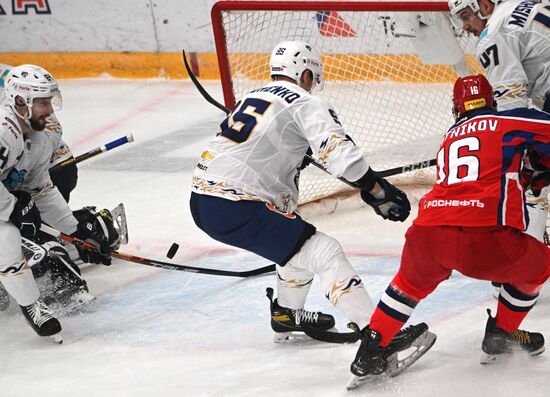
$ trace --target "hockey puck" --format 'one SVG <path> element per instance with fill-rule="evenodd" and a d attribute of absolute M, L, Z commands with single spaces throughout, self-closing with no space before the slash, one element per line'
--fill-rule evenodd
<path fill-rule="evenodd" d="M 179 246 L 177 243 L 173 243 L 167 253 L 166 256 L 171 259 L 174 257 L 177 252 L 179 248 Z"/>

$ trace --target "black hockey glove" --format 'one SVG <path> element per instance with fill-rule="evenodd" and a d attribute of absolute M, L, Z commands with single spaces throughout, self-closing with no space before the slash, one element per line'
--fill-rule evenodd
<path fill-rule="evenodd" d="M 19 229 L 22 236 L 28 239 L 33 239 L 40 228 L 42 222 L 41 221 L 40 213 L 33 199 L 29 193 L 21 190 L 17 190 L 10 192 L 18 199 L 9 218 L 12 223 Z"/>
<path fill-rule="evenodd" d="M 91 222 L 84 221 L 79 223 L 77 227 L 77 231 L 72 234 L 72 236 L 85 241 L 97 247 L 97 249 L 90 249 L 77 244 L 76 246 L 81 260 L 88 263 L 102 264 L 107 266 L 111 266 L 111 249 L 107 240 L 102 234 L 95 231 Z"/>
<path fill-rule="evenodd" d="M 370 194 L 368 189 L 361 190 L 361 197 L 363 201 L 373 207 L 376 213 L 383 218 L 393 221 L 398 221 L 402 222 L 406 220 L 410 214 L 411 206 L 406 194 L 383 178 L 376 176 L 376 182 L 380 185 L 383 190 L 383 197 L 377 198 Z"/>

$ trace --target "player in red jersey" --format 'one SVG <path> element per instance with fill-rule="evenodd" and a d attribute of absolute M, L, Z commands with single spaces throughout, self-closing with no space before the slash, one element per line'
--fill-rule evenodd
<path fill-rule="evenodd" d="M 523 232 L 529 223 L 524 196 L 525 186 L 521 181 L 524 154 L 531 151 L 541 156 L 550 155 L 550 115 L 533 109 L 520 108 L 501 112 L 496 111 L 492 88 L 484 76 L 478 75 L 458 79 L 454 87 L 453 103 L 456 122 L 444 136 L 437 158 L 437 181 L 430 192 L 420 200 L 418 216 L 407 232 L 400 268 L 379 302 L 368 327 L 362 330 L 362 342 L 350 370 L 356 375 L 377 374 L 384 368 L 391 353 L 387 347 L 392 338 L 407 321 L 420 300 L 426 297 L 455 270 L 467 276 L 478 279 L 502 282 L 496 317 L 489 315 L 482 347 L 483 352 L 482 363 L 487 363 L 518 348 L 536 356 L 544 351 L 544 339 L 541 334 L 519 330 L 519 326 L 535 303 L 542 285 L 550 277 L 550 258 L 547 246 Z"/>

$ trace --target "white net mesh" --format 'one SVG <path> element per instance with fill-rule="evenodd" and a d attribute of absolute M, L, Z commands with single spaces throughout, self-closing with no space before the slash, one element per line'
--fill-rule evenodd
<path fill-rule="evenodd" d="M 313 94 L 323 96 L 334 106 L 345 129 L 359 147 L 363 148 L 369 162 L 376 171 L 434 158 L 442 135 L 452 122 L 451 105 L 452 84 L 458 76 L 451 65 L 439 64 L 427 65 L 420 59 L 410 38 L 395 36 L 395 20 L 408 13 L 357 11 L 350 12 L 330 11 L 226 11 L 222 13 L 231 79 L 235 99 L 269 81 L 269 53 L 280 40 L 305 40 L 323 53 L 325 89 Z M 314 167 L 308 167 L 302 174 L 300 182 L 301 203 L 317 200 L 348 189 L 345 185 Z M 472 39 L 457 36 L 456 40 L 466 55 L 464 60 L 472 72 L 480 72 L 471 55 L 473 46 Z"/>

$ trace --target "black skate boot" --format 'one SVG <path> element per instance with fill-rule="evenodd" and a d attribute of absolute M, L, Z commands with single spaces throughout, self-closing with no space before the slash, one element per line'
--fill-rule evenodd
<path fill-rule="evenodd" d="M 384 374 L 391 377 L 399 375 L 415 362 L 431 348 L 436 340 L 436 335 L 428 331 L 428 327 L 424 322 L 417 325 L 412 325 L 398 332 L 387 347 L 380 347 L 381 335 L 377 332 L 367 327 L 361 331 L 361 344 L 354 360 L 351 365 L 350 369 L 353 374 L 347 385 L 348 390 L 355 389 L 368 381 L 370 374 L 375 376 Z M 399 353 L 407 350 L 407 354 L 403 357 L 399 357 Z"/>
<path fill-rule="evenodd" d="M 270 301 L 271 319 L 271 327 L 275 333 L 274 342 L 279 343 L 289 339 L 292 332 L 303 332 L 302 324 L 306 324 L 311 327 L 315 327 L 324 330 L 332 329 L 335 325 L 334 316 L 320 312 L 313 312 L 302 309 L 292 309 L 283 307 L 278 304 L 277 299 L 273 299 L 273 288 L 266 288 L 266 294 Z"/>
<path fill-rule="evenodd" d="M 62 343 L 62 339 L 59 333 L 62 329 L 60 323 L 53 315 L 53 314 L 40 298 L 36 302 L 28 306 L 20 306 L 23 313 L 28 323 L 39 336 L 48 338 L 50 340 L 56 343 Z"/>
<path fill-rule="evenodd" d="M 534 356 L 542 354 L 545 350 L 544 343 L 544 338 L 541 333 L 524 331 L 519 329 L 512 333 L 508 333 L 497 326 L 495 318 L 491 316 L 491 310 L 487 309 L 489 317 L 486 325 L 485 334 L 482 344 L 482 349 L 484 353 L 480 361 L 483 364 L 488 364 L 497 361 L 499 356 L 511 354 L 516 350 L 527 352 L 529 355 Z"/>

